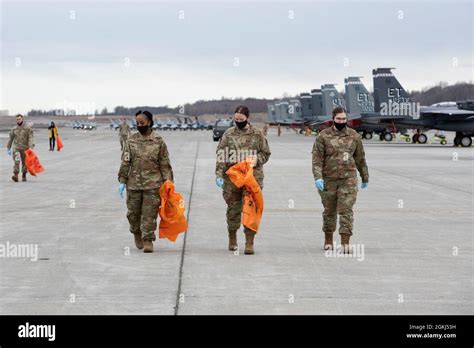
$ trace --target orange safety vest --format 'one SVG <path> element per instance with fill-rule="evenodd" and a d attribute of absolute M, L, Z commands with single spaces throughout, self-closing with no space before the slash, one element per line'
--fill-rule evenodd
<path fill-rule="evenodd" d="M 25 164 L 30 175 L 37 176 L 35 175 L 44 171 L 44 167 L 41 164 L 36 154 L 35 153 L 32 149 L 27 149 L 25 152 Z"/>
<path fill-rule="evenodd" d="M 234 165 L 227 170 L 226 173 L 234 185 L 239 188 L 244 187 L 244 201 L 242 211 L 242 217 L 241 221 L 243 225 L 254 232 L 258 232 L 258 230 L 261 219 L 263 213 L 264 203 L 262 191 L 258 183 L 253 175 L 253 170 L 252 163 L 248 161 L 243 161 Z"/>
<path fill-rule="evenodd" d="M 170 180 L 166 180 L 164 184 L 160 188 L 159 192 L 161 201 L 159 211 L 160 218 L 161 218 L 159 226 L 159 238 L 166 238 L 171 241 L 175 242 L 179 233 L 187 231 L 188 225 L 184 214 L 185 212 L 185 205 L 181 194 L 175 191 L 174 185 Z"/>

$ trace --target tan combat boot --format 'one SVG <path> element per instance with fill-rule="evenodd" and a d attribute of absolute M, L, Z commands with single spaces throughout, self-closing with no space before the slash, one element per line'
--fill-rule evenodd
<path fill-rule="evenodd" d="M 143 241 L 144 245 L 144 253 L 152 253 L 153 251 L 153 242 L 151 241 Z"/>
<path fill-rule="evenodd" d="M 12 177 L 11 177 L 14 182 L 18 182 L 18 173 L 14 173 Z"/>
<path fill-rule="evenodd" d="M 345 254 L 349 254 L 350 252 L 350 244 L 349 246 L 350 235 L 348 234 L 341 234 L 341 246 L 343 249 L 343 253 Z"/>
<path fill-rule="evenodd" d="M 333 233 L 325 233 L 325 239 L 324 246 L 324 250 L 332 250 L 333 248 Z"/>
<path fill-rule="evenodd" d="M 228 250 L 230 251 L 234 251 L 238 249 L 237 240 L 237 231 L 230 231 L 228 232 L 229 236 L 229 241 Z"/>
<path fill-rule="evenodd" d="M 26 176 L 26 174 L 28 173 L 24 172 L 22 174 L 22 181 L 25 182 L 27 181 Z"/>
<path fill-rule="evenodd" d="M 245 234 L 246 240 L 245 249 L 244 253 L 250 255 L 254 254 L 253 244 L 255 235 L 256 233 L 252 231 L 246 230 L 245 229 Z"/>
<path fill-rule="evenodd" d="M 140 233 L 134 233 L 134 238 L 135 244 L 138 249 L 142 249 L 144 248 L 144 244 L 142 239 Z"/>

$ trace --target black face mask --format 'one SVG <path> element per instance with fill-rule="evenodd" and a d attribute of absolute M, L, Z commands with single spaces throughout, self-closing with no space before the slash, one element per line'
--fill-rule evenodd
<path fill-rule="evenodd" d="M 241 129 L 245 128 L 246 124 L 247 126 L 248 121 L 246 120 L 244 121 L 235 121 L 235 123 L 239 129 Z"/>
<path fill-rule="evenodd" d="M 18 123 L 19 126 L 23 125 L 23 121 L 20 123 Z"/>
<path fill-rule="evenodd" d="M 137 129 L 140 133 L 141 134 L 143 135 L 147 133 L 149 128 L 151 128 L 148 125 L 144 126 L 138 126 L 137 124 Z"/>
<path fill-rule="evenodd" d="M 344 129 L 347 125 L 347 122 L 343 123 L 338 123 L 334 122 L 334 124 L 337 130 L 338 129 L 340 131 Z"/>

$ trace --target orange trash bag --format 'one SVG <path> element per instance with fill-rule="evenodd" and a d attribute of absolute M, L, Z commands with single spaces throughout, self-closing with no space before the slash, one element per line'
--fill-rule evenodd
<path fill-rule="evenodd" d="M 225 172 L 234 185 L 239 188 L 244 186 L 244 200 L 242 210 L 242 217 L 241 221 L 244 226 L 257 233 L 263 212 L 264 204 L 262 190 L 253 175 L 253 168 L 250 161 L 243 161 L 234 165 Z"/>
<path fill-rule="evenodd" d="M 63 143 L 59 135 L 57 137 L 57 151 L 61 151 L 61 150 L 64 146 L 63 147 Z"/>
<path fill-rule="evenodd" d="M 30 175 L 35 176 L 39 173 L 43 172 L 44 168 L 41 164 L 37 156 L 33 150 L 29 149 L 28 148 L 25 152 L 25 164 Z"/>
<path fill-rule="evenodd" d="M 159 214 L 161 219 L 159 226 L 159 238 L 166 238 L 171 241 L 175 242 L 179 233 L 187 231 L 188 225 L 184 214 L 185 212 L 185 205 L 181 194 L 175 191 L 174 185 L 170 180 L 166 180 L 161 187 L 159 191 L 161 203 L 160 202 Z"/>

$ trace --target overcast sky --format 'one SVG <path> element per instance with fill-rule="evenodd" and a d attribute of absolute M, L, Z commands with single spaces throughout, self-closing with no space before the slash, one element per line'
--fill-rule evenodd
<path fill-rule="evenodd" d="M 52 1 L 46 2 L 2 1 L 1 12 L 2 85 L 0 109 L 8 109 L 10 114 L 35 108 L 50 109 L 63 105 L 75 105 L 100 109 L 105 106 L 166 105 L 175 106 L 201 99 L 215 99 L 224 97 L 280 97 L 284 93 L 295 94 L 319 87 L 325 83 L 338 83 L 338 89 L 343 89 L 343 78 L 349 76 L 361 76 L 368 89 L 372 90 L 372 69 L 379 67 L 396 67 L 395 74 L 407 90 L 418 89 L 441 82 L 473 81 L 473 1 L 394 1 L 305 1 L 301 2 L 233 1 L 184 2 L 152 1 Z"/>

